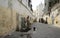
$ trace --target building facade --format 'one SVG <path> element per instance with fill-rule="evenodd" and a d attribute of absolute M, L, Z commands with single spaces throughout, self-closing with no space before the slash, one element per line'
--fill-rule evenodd
<path fill-rule="evenodd" d="M 52 24 L 56 24 L 56 19 L 59 20 L 58 16 L 59 18 L 59 12 L 60 6 L 59 8 L 60 4 L 60 0 L 45 0 L 45 8 L 47 8 L 46 11 L 43 11 L 50 16 L 48 17 L 51 18 Z M 47 2 L 46 3 L 46 1 L 47 1 Z M 44 10 L 45 10 L 45 9 L 44 8 Z"/>
<path fill-rule="evenodd" d="M 58 9 L 60 5 L 59 6 L 60 0 L 50 0 L 49 3 L 50 15 L 50 16 L 52 20 L 52 23 L 53 25 L 56 17 L 57 16 L 59 15 L 58 10 L 60 9 Z"/>
<path fill-rule="evenodd" d="M 44 13 L 48 13 L 49 1 L 50 0 L 45 0 L 44 3 Z"/>
<path fill-rule="evenodd" d="M 44 4 L 45 9 L 44 7 L 44 11 L 47 15 L 48 13 L 50 17 L 51 8 L 56 4 L 60 2 L 60 0 L 45 0 L 45 6 Z"/>
<path fill-rule="evenodd" d="M 41 18 L 42 18 L 44 11 L 43 13 L 44 5 L 42 3 L 40 4 L 36 7 L 36 15 L 38 21 L 40 17 Z"/>
<path fill-rule="evenodd" d="M 32 17 L 33 19 L 32 8 L 31 1 L 29 0 L 0 0 L 0 29 L 1 27 L 0 31 L 0 35 L 6 35 L 15 31 L 16 29 L 17 24 L 20 30 L 21 27 L 21 18 L 26 18 L 28 15 L 30 17 L 30 21 Z M 29 5 L 30 5 L 30 6 L 29 7 Z"/>
<path fill-rule="evenodd" d="M 59 21 L 60 15 L 60 3 L 56 3 L 51 9 L 51 12 L 50 16 L 52 20 L 52 24 L 56 24 L 60 25 L 60 21 L 59 23 L 60 19 Z"/>

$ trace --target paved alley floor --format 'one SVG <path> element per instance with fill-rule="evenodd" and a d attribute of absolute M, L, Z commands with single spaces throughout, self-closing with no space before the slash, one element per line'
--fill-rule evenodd
<path fill-rule="evenodd" d="M 30 38 L 60 38 L 60 28 L 53 25 L 44 24 L 40 23 L 35 23 L 31 26 L 34 27 L 36 27 L 36 31 L 33 31 L 32 29 L 31 36 Z M 25 35 L 21 37 L 20 32 L 16 33 L 16 31 L 14 34 L 10 36 L 6 36 L 5 38 L 27 38 L 27 36 Z"/>
<path fill-rule="evenodd" d="M 32 38 L 60 38 L 60 28 L 53 25 L 42 24 L 40 23 L 34 23 L 36 24 L 32 24 L 37 27 L 37 29 L 36 33 L 32 34 Z"/>

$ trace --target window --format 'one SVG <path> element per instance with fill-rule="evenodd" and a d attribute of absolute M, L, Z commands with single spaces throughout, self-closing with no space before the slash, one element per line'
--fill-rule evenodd
<path fill-rule="evenodd" d="M 22 2 L 22 0 L 17 0 L 20 2 Z"/>
<path fill-rule="evenodd" d="M 49 2 L 49 7 L 51 7 L 51 2 Z"/>
<path fill-rule="evenodd" d="M 31 2 L 31 0 L 28 1 Z"/>

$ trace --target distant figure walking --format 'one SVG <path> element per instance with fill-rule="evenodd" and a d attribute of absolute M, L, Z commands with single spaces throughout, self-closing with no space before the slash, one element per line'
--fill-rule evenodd
<path fill-rule="evenodd" d="M 44 23 L 44 21 L 42 17 L 41 19 L 41 23 Z"/>
<path fill-rule="evenodd" d="M 33 27 L 33 30 L 36 31 L 36 27 Z"/>

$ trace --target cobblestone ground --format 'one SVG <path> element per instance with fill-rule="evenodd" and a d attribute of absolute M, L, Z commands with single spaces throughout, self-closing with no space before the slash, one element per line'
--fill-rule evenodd
<path fill-rule="evenodd" d="M 37 30 L 36 31 L 31 30 L 32 31 L 30 36 L 28 36 L 28 38 L 30 37 L 30 38 L 60 38 L 60 28 L 53 25 L 47 25 L 47 24 L 35 23 L 32 25 L 33 28 L 35 26 Z M 20 33 L 20 32 L 14 32 L 15 33 L 9 36 L 6 36 L 5 38 L 27 38 L 27 34 L 24 33 Z M 22 34 L 22 35 L 21 35 Z M 31 37 L 30 37 L 31 36 Z"/>

